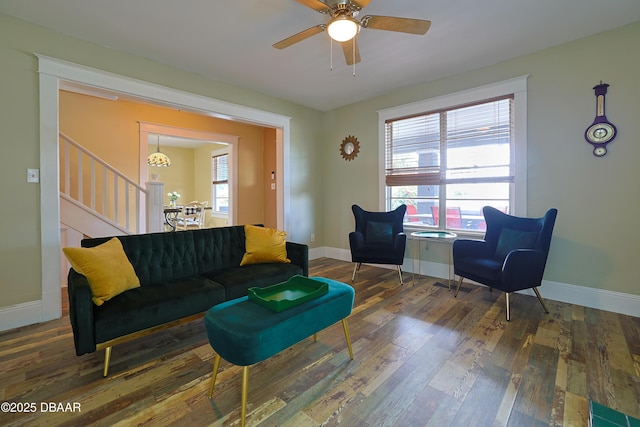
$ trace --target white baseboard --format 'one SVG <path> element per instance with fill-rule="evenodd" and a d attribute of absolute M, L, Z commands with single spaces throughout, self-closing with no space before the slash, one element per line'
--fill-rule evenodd
<path fill-rule="evenodd" d="M 543 280 L 542 285 L 539 289 L 541 296 L 546 299 L 578 305 L 638 317 L 640 313 L 640 295 L 629 294 L 625 293 L 594 288 L 572 284 Z M 447 272 L 448 265 L 444 264 L 414 260 L 410 258 L 405 258 L 402 268 L 404 272 L 412 273 L 415 267 L 415 274 L 422 274 L 442 279 L 448 279 Z M 324 257 L 347 261 L 351 261 L 351 254 L 349 250 L 345 249 L 326 247 L 310 249 L 310 260 Z M 520 293 L 535 296 L 533 290 L 525 290 Z M 377 265 L 380 267 L 394 269 L 394 266 L 386 265 Z"/>
<path fill-rule="evenodd" d="M 569 303 L 632 316 L 640 317 L 640 295 L 636 295 L 570 284 L 543 280 L 543 283 L 539 290 L 543 298 L 563 302 Z M 531 295 L 535 295 L 532 290 L 527 290 Z"/>
<path fill-rule="evenodd" d="M 0 310 L 0 331 L 8 330 L 40 322 L 42 317 L 42 301 L 37 300 L 5 307 Z"/>

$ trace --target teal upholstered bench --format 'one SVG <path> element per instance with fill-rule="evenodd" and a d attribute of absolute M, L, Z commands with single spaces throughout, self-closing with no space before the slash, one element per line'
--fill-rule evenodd
<path fill-rule="evenodd" d="M 244 297 L 218 304 L 207 311 L 204 320 L 209 341 L 216 354 L 214 361 L 209 397 L 212 395 L 221 358 L 236 365 L 243 366 L 241 405 L 241 425 L 244 426 L 246 415 L 248 376 L 248 366 L 264 360 L 312 335 L 316 338 L 316 333 L 341 320 L 351 360 L 353 355 L 346 319 L 350 314 L 353 306 L 355 292 L 351 286 L 337 281 L 323 278 L 312 278 L 328 285 L 328 292 L 316 298 L 280 312 L 275 312 Z"/>

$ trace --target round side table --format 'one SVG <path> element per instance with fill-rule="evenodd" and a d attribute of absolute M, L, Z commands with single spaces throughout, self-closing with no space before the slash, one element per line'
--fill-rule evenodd
<path fill-rule="evenodd" d="M 435 231 L 419 231 L 411 233 L 411 237 L 417 240 L 418 244 L 418 256 L 417 256 L 419 270 L 419 274 L 421 274 L 420 259 L 420 243 L 423 239 L 425 242 L 429 240 L 438 242 L 442 242 L 450 244 L 448 270 L 448 286 L 451 291 L 451 276 L 452 254 L 452 248 L 453 242 L 457 237 L 456 233 L 445 231 Z M 413 281 L 415 285 L 415 268 L 412 264 L 413 276 Z M 416 259 L 416 257 L 412 257 L 412 262 Z"/>

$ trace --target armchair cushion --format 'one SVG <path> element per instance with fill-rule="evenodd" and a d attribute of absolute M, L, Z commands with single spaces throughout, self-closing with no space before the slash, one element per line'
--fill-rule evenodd
<path fill-rule="evenodd" d="M 366 236 L 365 243 L 370 244 L 391 244 L 393 241 L 393 225 L 389 222 L 367 221 L 366 230 Z"/>
<path fill-rule="evenodd" d="M 484 282 L 490 284 L 499 281 L 503 265 L 503 263 L 500 259 L 482 258 L 469 257 L 465 258 L 460 258 L 456 260 L 457 265 L 455 266 L 461 271 L 473 273 L 467 273 L 470 279 L 480 282 Z"/>
<path fill-rule="evenodd" d="M 503 260 L 512 250 L 519 249 L 530 249 L 534 247 L 539 232 L 532 232 L 516 230 L 508 228 L 502 228 L 497 244 L 495 254 L 496 258 Z"/>

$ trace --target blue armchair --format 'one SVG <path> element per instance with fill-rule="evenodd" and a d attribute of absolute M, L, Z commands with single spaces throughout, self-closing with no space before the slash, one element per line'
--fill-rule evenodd
<path fill-rule="evenodd" d="M 400 278 L 400 283 L 404 285 L 401 266 L 403 264 L 407 237 L 403 230 L 403 222 L 407 207 L 403 204 L 389 212 L 372 212 L 366 211 L 356 205 L 351 206 L 355 219 L 355 230 L 349 234 L 349 238 L 352 260 L 355 264 L 352 279 L 355 280 L 356 274 L 359 270 L 362 263 L 385 264 L 396 265 Z"/>
<path fill-rule="evenodd" d="M 484 240 L 459 239 L 453 242 L 453 257 L 454 271 L 460 278 L 455 294 L 456 298 L 464 278 L 498 289 L 506 293 L 506 320 L 510 320 L 509 296 L 511 292 L 532 288 L 547 314 L 548 310 L 537 288 L 541 284 L 558 209 L 551 209 L 541 218 L 525 218 L 508 215 L 490 206 L 485 206 L 483 212 L 487 226 Z"/>

